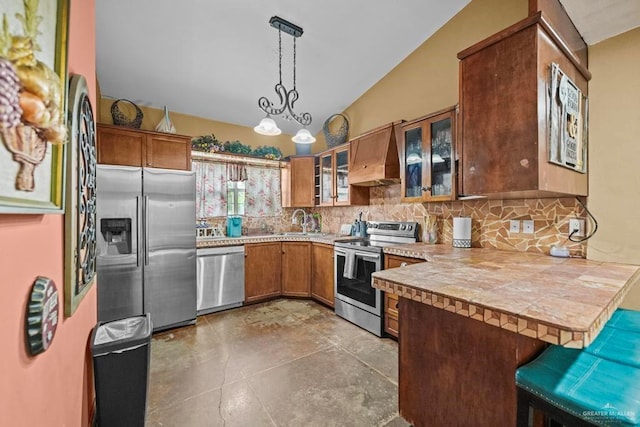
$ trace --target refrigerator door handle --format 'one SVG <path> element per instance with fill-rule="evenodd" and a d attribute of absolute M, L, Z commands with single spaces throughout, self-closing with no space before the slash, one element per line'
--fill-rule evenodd
<path fill-rule="evenodd" d="M 140 266 L 140 231 L 139 223 L 140 225 L 139 211 L 140 207 L 139 203 L 140 201 L 140 197 L 136 195 L 136 251 L 136 267 Z"/>
<path fill-rule="evenodd" d="M 148 231 L 149 225 L 149 196 L 144 196 L 144 216 L 145 216 L 143 232 L 145 241 L 145 251 L 144 249 L 145 257 L 145 265 L 149 266 L 149 235 Z"/>

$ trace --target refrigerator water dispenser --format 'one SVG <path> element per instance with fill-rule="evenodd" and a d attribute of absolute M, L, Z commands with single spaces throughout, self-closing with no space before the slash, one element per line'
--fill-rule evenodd
<path fill-rule="evenodd" d="M 100 230 L 107 245 L 107 252 L 111 254 L 132 254 L 131 229 L 131 218 L 102 218 L 100 221 Z"/>

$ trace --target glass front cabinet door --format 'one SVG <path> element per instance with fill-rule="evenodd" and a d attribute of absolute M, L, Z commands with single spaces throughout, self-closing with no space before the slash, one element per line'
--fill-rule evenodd
<path fill-rule="evenodd" d="M 320 206 L 350 205 L 348 177 L 349 157 L 349 144 L 320 154 L 319 156 L 320 172 Z"/>
<path fill-rule="evenodd" d="M 318 154 L 318 160 L 319 170 L 318 174 L 319 198 L 319 206 L 334 206 L 365 205 L 369 203 L 369 189 L 366 187 L 355 187 L 349 185 L 349 180 L 350 144 L 344 144 Z"/>
<path fill-rule="evenodd" d="M 349 157 L 350 151 L 348 146 L 340 149 L 335 150 L 335 205 L 349 205 L 349 183 L 348 179 Z"/>
<path fill-rule="evenodd" d="M 333 206 L 333 152 L 327 152 L 319 156 L 320 173 L 319 186 L 320 184 L 319 192 L 320 196 L 319 204 L 322 206 Z"/>
<path fill-rule="evenodd" d="M 455 123 L 457 108 L 454 107 L 402 124 L 401 163 L 401 197 L 403 202 L 421 202 L 454 200 L 456 196 L 456 170 L 457 164 L 456 135 L 456 128 Z"/>

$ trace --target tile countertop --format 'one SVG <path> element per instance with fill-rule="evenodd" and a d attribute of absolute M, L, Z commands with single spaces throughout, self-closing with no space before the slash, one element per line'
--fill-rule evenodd
<path fill-rule="evenodd" d="M 236 238 L 223 237 L 213 238 L 203 238 L 197 239 L 196 245 L 198 249 L 203 248 L 242 245 L 247 244 L 280 241 L 303 241 L 328 244 L 333 245 L 338 240 L 346 240 L 357 239 L 357 237 L 333 234 L 313 233 L 309 233 L 304 235 L 300 234 L 271 234 L 248 236 L 244 236 Z"/>
<path fill-rule="evenodd" d="M 418 243 L 384 248 L 387 254 L 423 259 L 428 262 L 373 273 L 373 287 L 432 306 L 547 342 L 568 347 L 581 348 L 590 344 L 619 305 L 630 288 L 640 281 L 640 266 L 601 262 L 571 258 L 557 258 L 540 254 L 474 248 L 466 249 L 454 248 L 448 245 L 430 245 Z"/>

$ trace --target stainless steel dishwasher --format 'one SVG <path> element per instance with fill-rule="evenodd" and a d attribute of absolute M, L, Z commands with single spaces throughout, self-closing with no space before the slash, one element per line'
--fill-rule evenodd
<path fill-rule="evenodd" d="M 228 247 L 197 249 L 197 314 L 200 315 L 235 307 L 242 306 L 244 299 L 244 265 L 245 261 L 244 246 L 232 246 Z"/>

